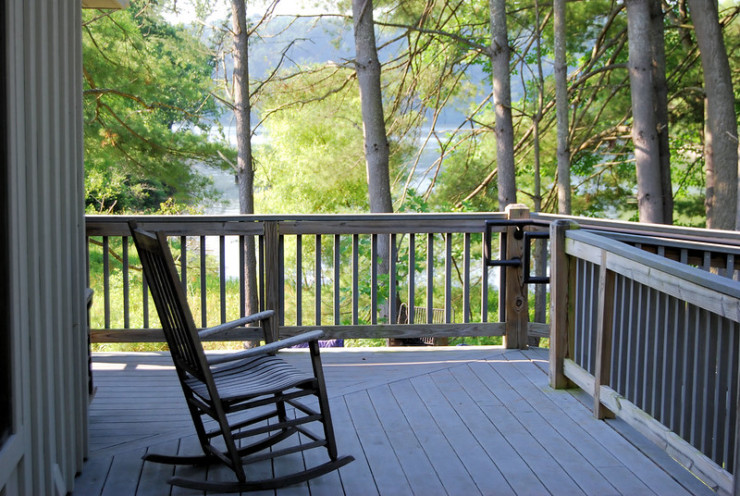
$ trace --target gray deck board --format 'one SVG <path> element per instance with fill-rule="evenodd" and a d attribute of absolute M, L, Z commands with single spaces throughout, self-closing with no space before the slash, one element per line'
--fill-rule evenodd
<path fill-rule="evenodd" d="M 665 470 L 653 470 L 654 464 L 633 463 L 635 459 L 639 459 L 644 456 L 634 445 L 628 442 L 614 429 L 603 429 L 598 425 L 586 420 L 594 420 L 589 410 L 581 408 L 581 403 L 571 395 L 544 394 L 543 389 L 551 390 L 540 376 L 532 374 L 532 370 L 517 363 L 510 369 L 509 374 L 517 373 L 519 377 L 527 378 L 535 385 L 541 386 L 537 394 L 529 396 L 533 401 L 539 398 L 543 401 L 559 400 L 559 406 L 569 417 L 583 426 L 588 426 L 590 436 L 596 441 L 609 449 L 619 464 L 626 467 L 644 483 L 658 494 L 667 494 L 676 495 L 689 494 L 691 490 L 684 487 Z M 616 478 L 621 484 L 625 482 L 626 477 L 622 476 Z"/>
<path fill-rule="evenodd" d="M 434 417 L 416 391 L 410 381 L 404 380 L 390 384 L 391 390 L 406 418 L 413 419 L 414 433 L 420 445 L 435 471 L 437 476 L 448 494 L 457 494 L 474 495 L 482 494 L 473 481 L 466 467 L 457 455 L 445 434 L 438 428 Z"/>
<path fill-rule="evenodd" d="M 312 495 L 496 495 L 706 494 L 705 488 L 671 460 L 635 440 L 636 433 L 630 432 L 631 442 L 605 422 L 594 419 L 589 409 L 569 391 L 553 391 L 547 384 L 547 352 L 540 349 L 522 352 L 491 348 L 462 347 L 441 349 L 405 349 L 321 350 L 340 455 L 351 454 L 357 459 L 338 471 L 297 486 L 255 494 L 259 496 Z M 203 493 L 169 487 L 166 479 L 174 473 L 210 480 L 230 480 L 231 472 L 224 467 L 197 468 L 165 466 L 140 460 L 145 452 L 198 454 L 199 449 L 171 362 L 166 354 L 107 353 L 94 355 L 94 380 L 98 390 L 90 409 L 90 457 L 76 483 L 74 495 L 190 495 Z M 310 453 L 277 463 L 266 461 L 248 471 L 249 478 L 260 478 L 325 460 L 321 452 Z M 283 355 L 298 367 L 309 367 L 304 351 L 291 351 Z M 297 437 L 285 443 L 300 442 Z"/>
<path fill-rule="evenodd" d="M 572 476 L 560 465 L 564 463 L 580 463 L 569 444 L 555 431 L 548 427 L 544 421 L 525 426 L 505 404 L 488 389 L 487 385 L 477 376 L 470 366 L 457 368 L 450 370 L 458 382 L 471 398 L 476 398 L 478 406 L 491 422 L 494 423 L 508 443 L 528 465 L 545 487 L 554 495 L 572 495 L 585 494 L 573 479 L 581 477 L 582 473 L 589 474 L 589 464 L 579 466 L 579 473 Z M 591 488 L 593 493 L 596 488 Z"/>

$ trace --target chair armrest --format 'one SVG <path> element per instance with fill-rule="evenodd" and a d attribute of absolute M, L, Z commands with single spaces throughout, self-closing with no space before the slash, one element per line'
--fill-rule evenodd
<path fill-rule="evenodd" d="M 199 336 L 201 339 L 223 331 L 232 329 L 236 327 L 240 327 L 253 322 L 264 320 L 274 315 L 274 310 L 268 310 L 257 313 L 232 321 L 198 331 Z"/>
<path fill-rule="evenodd" d="M 274 342 L 261 346 L 230 354 L 223 356 L 207 358 L 209 365 L 213 365 L 225 363 L 251 357 L 274 353 L 281 349 L 312 341 L 317 341 L 324 335 L 323 331 L 318 330 L 307 332 L 299 335 Z"/>

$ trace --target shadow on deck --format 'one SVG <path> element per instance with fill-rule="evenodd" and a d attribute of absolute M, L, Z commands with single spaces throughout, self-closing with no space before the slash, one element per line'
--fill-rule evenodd
<path fill-rule="evenodd" d="M 330 349 L 322 354 L 340 453 L 353 455 L 356 461 L 336 472 L 301 485 L 279 490 L 279 494 L 437 495 L 561 494 L 565 495 L 648 494 L 666 495 L 715 494 L 656 447 L 619 420 L 596 421 L 577 391 L 552 390 L 547 383 L 547 350 L 516 351 L 493 347 Z M 75 484 L 75 495 L 100 495 L 199 494 L 177 488 L 171 491 L 166 481 L 174 468 L 141 461 L 146 451 L 198 453 L 199 449 L 169 356 L 164 353 L 104 353 L 94 355 L 94 379 L 98 390 L 90 408 L 90 457 Z M 230 477 L 230 471 L 217 467 L 209 469 L 177 468 L 191 476 L 202 469 L 201 477 L 216 480 Z M 284 467 L 266 464 L 259 477 L 279 472 Z M 291 350 L 282 354 L 287 357 L 306 351 Z M 303 464 L 299 454 L 287 463 Z"/>

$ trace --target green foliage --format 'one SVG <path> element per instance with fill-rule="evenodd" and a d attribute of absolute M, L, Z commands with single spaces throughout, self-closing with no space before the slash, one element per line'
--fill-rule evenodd
<path fill-rule="evenodd" d="M 259 103 L 259 110 L 263 113 L 273 112 L 264 124 L 269 138 L 269 144 L 261 146 L 255 151 L 258 159 L 256 190 L 256 202 L 260 212 L 291 212 L 302 213 L 356 211 L 367 210 L 367 192 L 362 141 L 362 126 L 359 114 L 359 95 L 355 83 L 347 81 L 349 73 L 328 68 L 317 68 L 314 72 L 286 80 L 278 87 L 273 86 Z M 347 91 L 331 91 L 346 84 L 350 87 Z M 287 100 L 288 108 L 279 108 Z"/>
<path fill-rule="evenodd" d="M 186 27 L 169 25 L 158 14 L 155 3 L 134 0 L 128 9 L 107 14 L 96 11 L 84 11 L 83 24 L 84 96 L 84 130 L 86 203 L 89 212 L 153 211 L 170 196 L 179 202 L 190 203 L 214 197 L 209 180 L 200 175 L 194 165 L 222 166 L 217 151 L 231 153 L 208 138 L 220 110 L 210 95 L 214 61 L 205 47 Z"/>

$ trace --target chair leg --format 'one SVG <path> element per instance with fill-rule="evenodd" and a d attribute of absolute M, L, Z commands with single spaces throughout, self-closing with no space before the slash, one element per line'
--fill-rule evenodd
<path fill-rule="evenodd" d="M 338 454 L 328 400 L 325 384 L 323 369 L 321 364 L 319 344 L 315 341 L 309 343 L 312 366 L 317 382 L 319 409 L 322 419 L 322 423 L 329 456 L 331 460 L 337 460 Z"/>
<path fill-rule="evenodd" d="M 282 399 L 283 397 L 282 393 L 277 393 L 274 395 L 277 403 L 275 403 L 279 421 L 282 422 L 287 422 L 287 414 L 285 405 L 285 401 Z"/>

